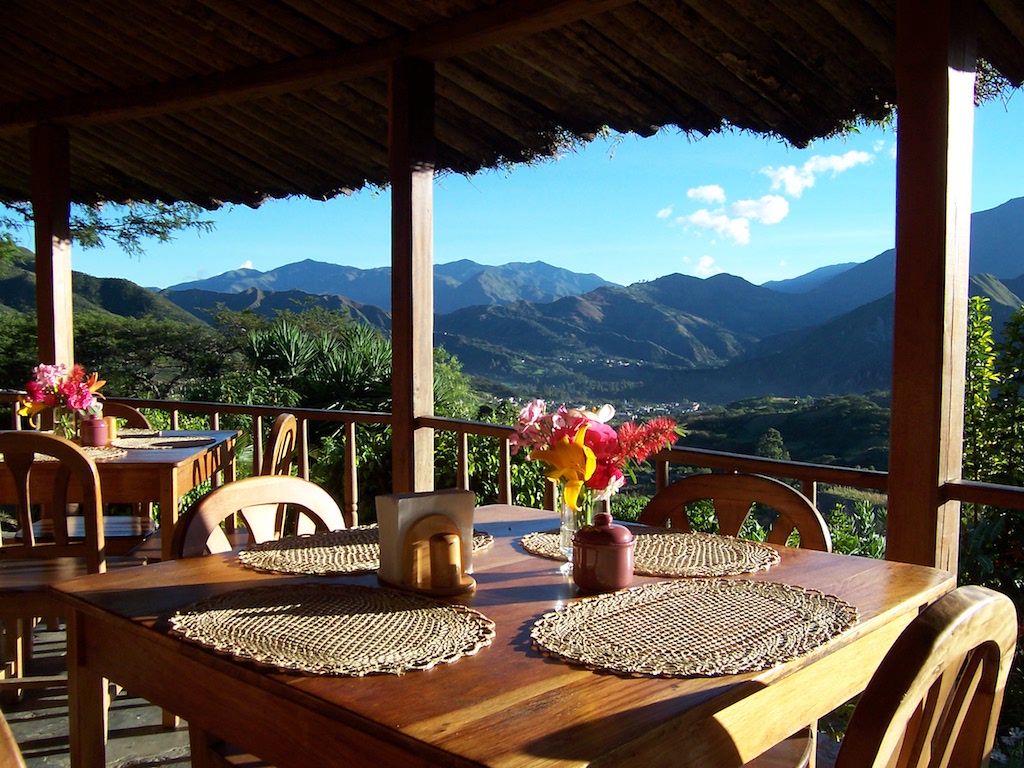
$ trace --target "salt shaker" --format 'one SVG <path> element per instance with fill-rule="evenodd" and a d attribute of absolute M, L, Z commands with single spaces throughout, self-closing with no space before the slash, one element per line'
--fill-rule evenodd
<path fill-rule="evenodd" d="M 594 525 L 578 529 L 573 539 L 573 579 L 582 592 L 611 592 L 628 587 L 632 583 L 633 574 L 634 536 L 627 527 L 614 523 L 611 514 L 604 512 L 595 515 Z"/>

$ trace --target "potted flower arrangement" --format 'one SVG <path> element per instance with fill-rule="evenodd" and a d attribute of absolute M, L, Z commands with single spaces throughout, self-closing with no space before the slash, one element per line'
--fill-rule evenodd
<path fill-rule="evenodd" d="M 626 484 L 626 476 L 635 479 L 635 470 L 652 454 L 665 447 L 670 447 L 679 433 L 676 421 L 666 417 L 656 417 L 641 425 L 629 420 L 614 429 L 609 423 L 616 413 L 609 403 L 594 411 L 560 406 L 552 413 L 547 413 L 545 400 L 534 400 L 523 408 L 510 441 L 514 454 L 523 448 L 530 449 L 529 459 L 543 462 L 547 467 L 545 475 L 560 485 L 561 534 L 560 548 L 567 559 L 571 558 L 573 535 L 577 529 L 593 522 L 592 502 L 608 499 Z"/>
<path fill-rule="evenodd" d="M 76 363 L 70 370 L 66 364 L 40 364 L 33 369 L 33 379 L 25 384 L 26 395 L 19 397 L 19 415 L 28 417 L 34 428 L 39 428 L 39 414 L 48 409 L 54 409 L 54 430 L 70 439 L 76 434 L 75 417 L 83 422 L 96 422 L 106 425 L 102 418 L 102 405 L 99 390 L 105 383 L 95 372 L 87 375 L 84 367 Z M 105 444 L 105 436 L 93 438 L 85 444 Z M 95 433 L 99 429 L 87 429 L 88 432 Z"/>

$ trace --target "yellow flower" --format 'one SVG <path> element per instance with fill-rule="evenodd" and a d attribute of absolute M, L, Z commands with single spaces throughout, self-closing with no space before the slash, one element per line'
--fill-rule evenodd
<path fill-rule="evenodd" d="M 544 461 L 550 468 L 545 474 L 550 480 L 564 480 L 564 502 L 575 511 L 579 511 L 577 500 L 584 483 L 591 477 L 596 469 L 596 458 L 594 452 L 583 444 L 587 426 L 582 425 L 571 442 L 568 437 L 560 438 L 547 447 L 531 452 L 529 459 Z"/>
<path fill-rule="evenodd" d="M 27 417 L 31 417 L 53 406 L 51 406 L 43 402 L 33 402 L 29 401 L 22 395 L 18 399 L 20 406 L 17 412 L 19 416 Z"/>

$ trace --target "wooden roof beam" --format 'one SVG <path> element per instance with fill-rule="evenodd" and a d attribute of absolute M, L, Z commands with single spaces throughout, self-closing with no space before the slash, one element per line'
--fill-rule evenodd
<path fill-rule="evenodd" d="M 26 129 L 43 122 L 70 126 L 133 119 L 308 89 L 382 71 L 401 58 L 432 60 L 446 59 L 494 45 L 504 44 L 619 7 L 634 0 L 509 0 L 482 10 L 449 19 L 425 28 L 366 45 L 218 74 L 123 89 L 13 105 L 0 120 L 0 133 Z"/>

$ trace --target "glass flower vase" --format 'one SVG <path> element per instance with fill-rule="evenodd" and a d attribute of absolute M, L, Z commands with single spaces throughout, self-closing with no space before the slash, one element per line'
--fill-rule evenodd
<path fill-rule="evenodd" d="M 559 548 L 561 553 L 565 558 L 570 572 L 571 568 L 573 548 L 573 538 L 577 530 L 584 526 L 593 524 L 593 504 L 588 490 L 584 488 L 580 493 L 577 499 L 577 510 L 566 503 L 564 483 L 559 488 L 560 528 Z"/>
<path fill-rule="evenodd" d="M 77 421 L 74 412 L 60 406 L 55 406 L 50 409 L 38 412 L 28 418 L 29 424 L 32 429 L 38 431 L 49 430 L 52 426 L 52 432 L 57 435 L 73 441 L 77 435 Z"/>
<path fill-rule="evenodd" d="M 73 411 L 60 407 L 55 407 L 53 417 L 54 433 L 69 440 L 75 440 L 78 433 L 78 425 L 76 415 Z"/>

